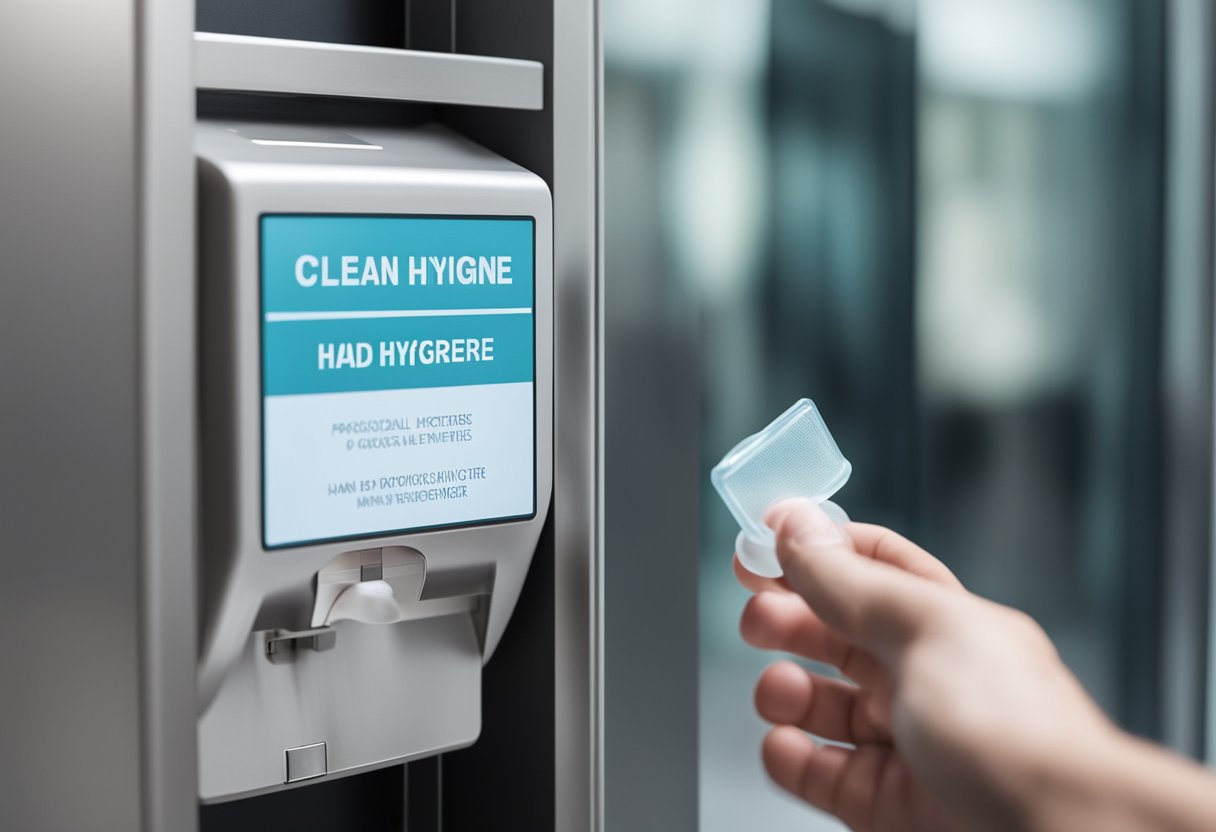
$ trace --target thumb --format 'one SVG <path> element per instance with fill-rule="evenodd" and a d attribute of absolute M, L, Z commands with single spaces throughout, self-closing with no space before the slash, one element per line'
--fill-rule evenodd
<path fill-rule="evenodd" d="M 778 558 L 788 583 L 827 625 L 849 641 L 869 651 L 888 664 L 894 661 L 907 643 L 926 626 L 936 607 L 941 589 L 932 583 L 891 566 L 859 555 L 846 535 L 817 504 L 806 499 L 777 505 L 766 519 L 775 532 Z"/>

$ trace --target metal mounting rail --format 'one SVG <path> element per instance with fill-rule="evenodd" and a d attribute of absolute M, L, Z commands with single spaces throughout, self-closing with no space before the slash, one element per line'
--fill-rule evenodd
<path fill-rule="evenodd" d="M 236 35 L 196 32 L 194 36 L 195 87 L 201 90 L 284 93 L 326 96 L 368 98 L 533 110 L 544 108 L 543 64 L 533 61 Z"/>

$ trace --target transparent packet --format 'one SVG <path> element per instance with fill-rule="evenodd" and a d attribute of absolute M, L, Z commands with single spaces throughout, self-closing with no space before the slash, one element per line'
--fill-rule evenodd
<path fill-rule="evenodd" d="M 782 573 L 775 550 L 775 535 L 763 522 L 764 511 L 782 499 L 803 498 L 815 501 L 838 523 L 848 522 L 845 512 L 829 500 L 847 481 L 851 473 L 851 464 L 842 455 L 813 401 L 804 398 L 797 402 L 761 431 L 744 439 L 728 452 L 711 473 L 711 482 L 742 529 L 736 540 L 736 551 L 743 566 L 755 574 L 765 577 L 779 577 Z"/>

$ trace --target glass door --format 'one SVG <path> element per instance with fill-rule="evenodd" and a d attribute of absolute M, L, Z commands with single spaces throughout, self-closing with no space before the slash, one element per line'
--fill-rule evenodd
<path fill-rule="evenodd" d="M 709 485 L 708 472 L 726 450 L 804 396 L 814 399 L 855 471 L 838 499 L 854 518 L 890 525 L 934 551 L 975 591 L 1035 615 L 1103 708 L 1128 729 L 1198 752 L 1206 601 L 1207 526 L 1210 513 L 1210 301 L 1206 236 L 1177 237 L 1207 206 L 1207 188 L 1180 198 L 1184 183 L 1210 180 L 1208 126 L 1177 120 L 1208 105 L 1182 106 L 1170 66 L 1182 5 L 1114 0 L 782 0 L 753 4 L 619 1 L 605 5 L 606 121 L 606 598 L 608 681 L 614 656 L 614 571 L 698 557 L 700 829 L 806 827 L 808 812 L 767 783 L 757 756 L 765 726 L 751 709 L 751 690 L 761 669 L 774 659 L 742 645 L 736 625 L 745 597 L 729 569 L 735 526 Z M 615 490 L 632 482 L 634 503 L 656 495 L 637 483 L 662 484 L 667 534 L 661 547 L 639 540 Z M 666 438 L 641 456 L 626 453 L 640 411 L 669 413 Z M 636 384 L 640 357 L 666 365 L 667 377 Z M 614 755 L 609 695 L 607 787 L 611 806 Z M 1206 62 L 1206 43 L 1186 54 Z"/>

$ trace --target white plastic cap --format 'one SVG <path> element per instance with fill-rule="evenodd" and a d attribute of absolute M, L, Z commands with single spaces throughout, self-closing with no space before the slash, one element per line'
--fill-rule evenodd
<path fill-rule="evenodd" d="M 735 446 L 711 472 L 711 482 L 742 529 L 735 545 L 741 562 L 750 572 L 765 577 L 779 577 L 783 573 L 776 557 L 774 533 L 763 522 L 763 514 L 771 505 L 784 499 L 803 498 L 817 502 L 838 522 L 847 522 L 847 515 L 828 499 L 846 483 L 851 472 L 851 465 L 842 455 L 813 402 L 802 398 L 760 432 L 748 437 Z"/>

